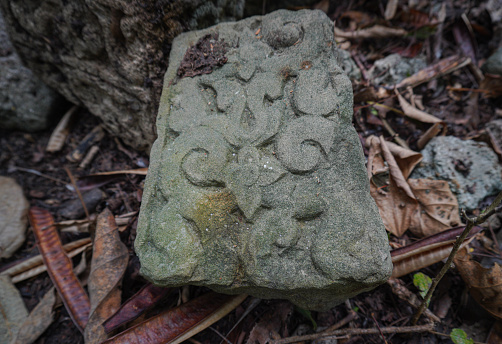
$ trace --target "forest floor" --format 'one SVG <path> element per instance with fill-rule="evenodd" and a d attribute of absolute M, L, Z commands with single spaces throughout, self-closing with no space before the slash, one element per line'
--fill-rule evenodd
<path fill-rule="evenodd" d="M 500 141 L 486 130 L 487 124 L 502 118 L 502 76 L 490 75 L 478 69 L 501 43 L 501 17 L 495 18 L 489 6 L 492 1 L 482 2 L 454 1 L 444 2 L 417 1 L 413 10 L 401 1 L 392 19 L 382 2 L 343 1 L 336 6 L 322 0 L 316 6 L 326 12 L 338 29 L 335 33 L 340 47 L 349 52 L 361 73 L 359 79 L 353 78 L 354 102 L 354 125 L 360 137 L 367 158 L 373 154 L 369 138 L 382 136 L 385 142 L 394 142 L 402 148 L 417 153 L 433 135 L 443 135 L 483 142 L 500 155 Z M 107 133 L 94 143 L 98 151 L 90 162 L 81 168 L 82 160 L 73 162 L 68 158 L 89 133 L 100 125 L 100 121 L 85 109 L 79 107 L 74 116 L 75 120 L 61 150 L 47 153 L 46 148 L 55 127 L 36 133 L 0 130 L 0 175 L 14 178 L 23 189 L 30 206 L 47 209 L 59 225 L 61 241 L 65 244 L 89 237 L 95 225 L 88 225 L 107 208 L 116 216 L 120 239 L 127 249 L 128 262 L 124 268 L 121 301 L 129 299 L 148 283 L 139 274 L 139 262 L 133 248 L 148 158 L 145 153 L 132 150 Z M 481 304 L 468 291 L 474 286 L 466 283 L 457 269 L 452 268 L 443 278 L 434 294 L 429 309 L 441 319 L 432 330 L 401 333 L 399 329 L 411 326 L 416 309 L 400 297 L 388 283 L 354 297 L 345 303 L 325 312 L 306 312 L 283 300 L 257 300 L 249 297 L 227 315 L 190 339 L 191 343 L 221 343 L 223 334 L 230 343 L 265 343 L 281 338 L 317 333 L 345 319 L 349 322 L 340 328 L 354 329 L 348 334 L 338 336 L 337 343 L 452 343 L 450 333 L 456 328 L 464 330 L 468 339 L 457 343 L 481 342 L 495 343 L 502 338 L 502 288 L 502 275 L 490 275 L 494 284 L 487 287 L 496 294 L 493 299 L 500 311 Z M 413 81 L 413 88 L 401 87 L 399 91 L 411 106 L 437 119 L 429 122 L 422 117 L 413 117 L 394 92 L 392 79 L 385 79 L 390 70 L 372 71 L 373 63 L 391 54 L 397 54 L 406 60 L 421 57 L 426 64 L 418 69 L 424 73 Z M 52 322 L 34 343 L 84 343 L 84 338 L 60 300 L 55 302 Z M 32 311 L 52 286 L 52 281 L 46 272 L 15 283 L 28 311 Z M 172 290 L 137 320 L 133 324 L 209 292 L 206 288 L 190 286 Z M 492 266 L 485 267 L 488 275 L 501 257 L 496 237 L 500 230 L 500 222 L 491 220 L 489 228 L 471 243 L 471 252 L 492 258 Z M 30 228 L 23 244 L 12 257 L 0 261 L 0 273 L 23 259 L 39 254 L 34 234 Z M 400 285 L 414 294 L 420 294 L 415 280 L 417 271 L 434 278 L 444 264 L 440 261 L 399 277 Z M 410 244 L 423 237 L 402 227 L 389 234 L 393 249 Z M 102 193 L 87 194 L 88 217 L 71 185 L 74 177 L 81 192 L 93 189 Z M 398 328 L 392 333 L 367 334 L 357 329 L 384 329 L 390 327 Z M 478 209 L 468 213 L 475 216 L 493 200 L 494 194 L 478 203 Z M 89 272 L 84 268 L 80 278 L 85 286 L 89 280 Z M 336 343 L 335 339 L 323 339 L 319 337 L 314 343 Z M 72 258 L 75 267 L 83 260 L 81 254 Z M 430 319 L 423 316 L 417 325 L 428 324 Z M 405 30 L 399 34 L 392 33 L 390 27 Z M 109 175 L 89 176 L 100 172 L 116 172 Z M 379 24 L 375 32 L 360 33 Z M 251 311 L 228 333 L 247 310 Z M 91 249 L 84 258 L 90 261 Z M 130 325 L 122 325 L 121 330 L 127 329 Z"/>

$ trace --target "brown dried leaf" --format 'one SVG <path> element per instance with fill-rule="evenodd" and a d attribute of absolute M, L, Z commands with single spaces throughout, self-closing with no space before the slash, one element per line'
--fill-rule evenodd
<path fill-rule="evenodd" d="M 440 119 L 416 108 L 409 103 L 401 96 L 397 90 L 394 90 L 397 96 L 401 107 L 406 116 L 424 123 L 434 123 L 443 122 Z"/>
<path fill-rule="evenodd" d="M 70 127 L 73 115 L 78 108 L 75 104 L 70 110 L 69 109 L 61 119 L 56 127 L 52 133 L 46 148 L 46 152 L 56 152 L 60 150 L 63 146 L 66 139 L 70 131 Z"/>
<path fill-rule="evenodd" d="M 388 148 L 394 158 L 402 173 L 404 178 L 407 179 L 415 167 L 423 158 L 422 154 L 411 150 L 410 149 L 406 149 L 398 145 L 391 142 L 385 142 Z"/>
<path fill-rule="evenodd" d="M 408 25 L 410 25 L 416 29 L 429 25 L 431 26 L 437 24 L 437 20 L 431 18 L 431 16 L 427 13 L 410 8 L 410 9 L 405 10 L 401 13 L 400 20 Z"/>
<path fill-rule="evenodd" d="M 83 332 L 88 320 L 90 305 L 89 299 L 73 271 L 71 261 L 63 250 L 61 242 L 54 225 L 54 221 L 51 214 L 47 210 L 40 208 L 34 207 L 29 210 L 29 219 L 33 229 L 38 245 L 49 275 L 62 299 L 65 306 L 71 318 L 79 330 Z"/>
<path fill-rule="evenodd" d="M 379 38 L 396 37 L 401 37 L 406 35 L 409 33 L 405 30 L 400 28 L 396 28 L 388 27 L 380 25 L 375 25 L 370 28 L 347 32 L 340 29 L 336 27 L 334 29 L 334 34 L 336 39 L 340 38 L 353 39 Z"/>
<path fill-rule="evenodd" d="M 238 306 L 248 295 L 238 295 L 234 296 L 221 294 L 210 292 L 177 307 L 166 311 L 135 326 L 115 336 L 104 342 L 108 344 L 113 343 L 119 344 L 126 343 L 149 344 L 165 343 L 168 344 L 176 344 L 182 342 L 203 330 L 226 315 Z"/>
<path fill-rule="evenodd" d="M 292 303 L 287 302 L 281 302 L 266 313 L 258 323 L 254 327 L 251 331 L 249 338 L 245 344 L 266 344 L 273 340 L 282 339 L 281 334 L 285 337 L 289 335 L 284 330 L 287 319 L 291 314 L 293 310 Z"/>
<path fill-rule="evenodd" d="M 168 288 L 156 286 L 148 282 L 144 287 L 123 304 L 118 310 L 103 323 L 104 330 L 109 333 L 121 325 L 131 321 L 138 317 L 146 310 L 155 304 L 170 292 L 173 288 Z"/>
<path fill-rule="evenodd" d="M 490 74 L 485 74 L 485 76 L 484 80 L 480 83 L 480 88 L 487 91 L 484 95 L 485 97 L 492 98 L 496 98 L 502 96 L 502 78 L 500 75 Z"/>
<path fill-rule="evenodd" d="M 414 87 L 438 77 L 452 72 L 469 64 L 472 61 L 468 58 L 466 58 L 455 55 L 441 60 L 434 64 L 427 67 L 407 78 L 406 78 L 396 85 L 396 88 L 406 87 L 409 86 Z"/>
<path fill-rule="evenodd" d="M 444 136 L 445 135 L 447 130 L 447 126 L 442 122 L 438 122 L 436 123 L 435 123 L 421 136 L 417 142 L 417 145 L 420 150 L 424 148 L 431 139 L 435 137 L 442 131 Z"/>
<path fill-rule="evenodd" d="M 85 329 L 84 336 L 86 344 L 93 343 L 98 343 L 107 338 L 107 336 L 102 325 L 105 320 L 119 309 L 121 301 L 121 292 L 120 287 L 128 262 L 128 248 L 121 242 L 114 217 L 110 210 L 106 209 L 97 217 L 97 222 L 93 248 L 93 255 L 91 263 L 91 269 L 88 286 L 91 303 L 91 310 L 88 323 Z"/>
<path fill-rule="evenodd" d="M 458 202 L 456 198 L 451 191 L 447 182 L 441 180 L 419 179 L 407 179 L 410 186 L 419 203 L 419 208 L 417 208 L 410 224 L 410 231 L 415 235 L 419 237 L 430 236 L 451 227 L 457 226 L 461 224 L 459 213 Z"/>
<path fill-rule="evenodd" d="M 498 344 L 502 343 L 502 322 L 501 320 L 497 320 L 493 325 L 490 331 L 486 340 L 486 344 Z"/>
<path fill-rule="evenodd" d="M 458 252 L 454 260 L 454 262 L 462 278 L 467 285 L 471 296 L 484 308 L 495 317 L 500 320 L 502 319 L 502 270 L 500 265 L 496 263 L 490 268 L 485 268 L 475 261 L 471 260 L 466 248 L 464 248 Z"/>
<path fill-rule="evenodd" d="M 456 239 L 464 230 L 466 226 L 458 226 L 417 241 L 411 244 L 391 251 L 391 257 L 393 264 L 393 270 L 392 277 L 397 278 L 408 274 L 412 272 L 436 263 L 448 257 Z M 467 245 L 482 228 L 476 225 L 472 230 L 462 245 Z"/>
<path fill-rule="evenodd" d="M 399 237 L 409 228 L 411 221 L 411 217 L 416 211 L 418 204 L 396 162 L 386 145 L 385 141 L 374 136 L 370 136 L 366 141 L 370 148 L 368 159 L 368 175 L 370 179 L 370 192 L 377 205 L 384 224 L 387 230 Z M 387 167 L 384 162 L 387 162 Z"/>
<path fill-rule="evenodd" d="M 54 314 L 53 308 L 56 302 L 55 289 L 50 288 L 36 306 L 22 323 L 20 327 L 20 330 L 10 344 L 28 344 L 32 343 L 49 327 L 53 320 Z"/>

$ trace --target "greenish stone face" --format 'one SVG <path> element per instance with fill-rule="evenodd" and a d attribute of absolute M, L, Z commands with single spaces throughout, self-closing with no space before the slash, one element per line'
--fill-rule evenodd
<path fill-rule="evenodd" d="M 250 18 L 239 22 L 222 24 L 205 30 L 182 34 L 174 41 L 157 121 L 158 138 L 153 147 L 137 232 L 135 247 L 141 262 L 141 274 L 156 284 L 168 286 L 203 285 L 224 293 L 246 293 L 263 298 L 285 298 L 306 309 L 325 309 L 342 302 L 347 298 L 383 283 L 390 275 L 392 268 L 386 234 L 377 209 L 371 197 L 359 139 L 351 124 L 353 99 L 351 84 L 338 65 L 331 21 L 320 11 L 277 11 L 266 16 Z M 179 65 L 186 67 L 202 65 L 213 49 L 220 51 L 223 45 L 226 56 L 215 56 L 220 63 L 193 77 L 178 78 Z M 203 44 L 211 48 L 201 55 L 201 59 L 187 63 L 186 50 Z"/>

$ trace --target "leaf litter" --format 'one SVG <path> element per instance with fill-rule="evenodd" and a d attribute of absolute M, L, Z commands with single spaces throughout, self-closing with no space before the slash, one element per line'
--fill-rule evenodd
<path fill-rule="evenodd" d="M 485 74 L 482 82 L 475 70 L 472 57 L 461 57 L 459 48 L 445 40 L 453 36 L 454 27 L 469 22 L 479 50 L 475 52 L 481 61 L 488 55 L 487 42 L 479 34 L 497 22 L 480 21 L 481 6 L 467 9 L 462 1 L 457 3 L 467 15 L 452 17 L 450 5 L 444 3 L 437 15 L 440 24 L 436 23 L 435 13 L 426 1 L 418 3 L 412 8 L 400 6 L 388 10 L 395 13 L 388 22 L 382 21 L 383 7 L 377 9 L 369 3 L 365 6 L 340 4 L 335 9 L 324 1 L 320 6 L 336 23 L 337 30 L 345 32 L 346 37 L 343 47 L 351 50 L 351 54 L 364 75 L 375 60 L 390 52 L 397 52 L 402 56 L 428 55 L 429 67 L 400 81 L 397 85 L 401 93 L 405 87 L 414 87 L 412 93 L 424 96 L 424 106 L 442 122 L 422 123 L 407 116 L 391 114 L 370 123 L 367 119 L 364 102 L 356 105 L 356 126 L 362 140 L 373 134 L 378 138 L 382 133 L 383 119 L 394 132 L 386 136 L 386 145 L 403 177 L 394 177 L 395 165 L 390 168 L 387 161 L 389 154 L 381 149 L 379 155 L 372 157 L 374 164 L 372 182 L 384 193 L 396 190 L 400 193 L 390 205 L 399 205 L 400 199 L 422 210 L 419 218 L 416 213 L 409 222 L 408 228 L 413 224 L 419 232 L 434 225 L 447 229 L 443 233 L 451 232 L 446 225 L 453 225 L 452 217 L 440 207 L 451 208 L 452 204 L 420 203 L 430 189 L 435 201 L 447 196 L 441 188 L 425 183 L 410 183 L 409 174 L 413 168 L 411 163 L 401 161 L 388 140 L 399 135 L 407 147 L 422 149 L 431 137 L 448 134 L 463 137 L 478 137 L 488 119 L 494 119 L 500 106 L 490 96 L 496 97 L 500 92 L 500 77 Z M 29 193 L 31 205 L 49 207 L 59 222 L 58 206 L 69 197 L 63 186 L 55 185 L 52 180 L 66 180 L 62 164 L 65 156 L 72 151 L 69 143 L 77 143 L 98 124 L 95 120 L 90 120 L 81 130 L 82 121 L 68 134 L 68 139 L 59 139 L 59 152 L 44 155 L 44 149 L 49 135 L 36 133 L 24 136 L 17 133 L 7 133 L 0 137 L 1 145 L 21 154 L 10 157 L 0 150 L 1 174 L 13 173 Z M 100 153 L 76 173 L 80 177 L 102 171 L 118 171 L 127 173 L 127 177 L 98 176 L 81 178 L 86 188 L 102 187 L 110 197 L 97 208 L 100 213 L 108 203 L 114 214 L 121 214 L 139 209 L 143 178 L 128 172 L 144 174 L 144 165 L 131 166 L 133 158 L 122 155 L 123 150 L 106 137 L 91 148 L 101 146 Z M 382 287 L 369 294 L 387 306 L 369 309 L 361 297 L 354 298 L 360 313 L 359 320 L 353 321 L 351 326 L 363 328 L 369 326 L 362 322 L 372 310 L 378 322 L 387 325 L 405 321 L 410 313 L 399 299 L 399 306 L 381 301 Z M 376 102 L 394 97 L 397 103 L 397 96 L 392 95 L 393 85 L 374 86 L 368 79 L 354 82 L 355 95 L 364 87 Z M 413 256 L 425 254 L 428 274 L 436 269 L 430 264 L 448 251 L 451 244 L 440 241 L 438 246 L 412 250 Z M 255 318 L 259 323 L 262 316 L 276 304 L 264 300 L 247 322 L 236 339 L 243 343 L 248 339 Z M 145 283 L 138 275 L 137 258 L 133 255 L 123 279 L 134 286 L 131 290 L 124 290 L 124 297 L 129 297 Z M 134 239 L 136 215 L 132 215 L 122 226 L 120 236 L 130 249 Z M 83 224 L 74 222 L 74 231 L 60 234 L 64 243 L 68 235 L 74 240 L 81 238 L 92 224 L 93 213 Z M 31 301 L 36 298 L 35 291 L 44 279 L 43 275 L 18 284 Z M 21 166 L 42 172 L 53 179 L 44 180 L 37 175 L 22 175 L 11 166 Z M 393 245 L 410 243 L 410 237 L 421 235 L 406 230 L 399 238 L 390 235 Z M 43 336 L 65 336 L 76 328 L 67 329 L 53 325 Z M 340 305 L 332 310 L 333 322 L 342 319 L 349 306 Z M 215 326 L 222 332 L 231 327 L 231 317 L 227 317 Z M 13 260 L 21 258 L 30 250 L 32 237 L 27 239 L 28 248 L 19 249 Z M 448 312 L 444 324 L 461 321 L 461 316 Z M 397 27 L 399 34 L 404 30 L 408 33 L 403 37 L 381 39 L 382 34 L 394 34 Z M 207 341 L 214 333 L 209 330 L 197 336 L 197 341 Z M 410 157 L 402 159 L 418 160 L 420 154 L 410 150 Z M 456 98 L 450 98 L 446 91 L 454 85 Z M 56 312 L 56 323 L 61 323 L 64 312 Z M 390 220 L 401 231 L 399 224 L 405 223 L 405 219 L 397 220 Z M 410 286 L 410 277 L 403 276 L 403 287 Z M 362 335 L 364 340 L 375 341 L 378 336 Z M 396 334 L 391 341 L 399 343 L 404 339 Z M 302 322 L 301 316 L 292 314 L 293 320 Z M 483 97 L 472 97 L 469 93 L 481 93 Z M 465 43 L 465 26 L 460 36 Z M 430 254 L 435 249 L 440 250 L 442 254 Z M 499 138 L 492 133 L 492 142 Z M 351 32 L 364 30 L 362 35 Z M 126 198 L 120 190 L 126 188 Z M 408 268 L 408 274 L 413 271 L 416 267 Z M 318 319 L 319 315 L 313 312 L 313 318 Z M 460 289 L 457 282 L 453 290 Z M 410 190 L 415 198 L 408 195 Z M 423 112 L 425 107 L 417 107 Z M 402 184 L 403 179 L 409 188 Z M 196 294 L 201 294 L 198 287 Z M 452 298 L 457 296 L 450 292 Z M 285 326 L 296 326 L 290 323 Z"/>

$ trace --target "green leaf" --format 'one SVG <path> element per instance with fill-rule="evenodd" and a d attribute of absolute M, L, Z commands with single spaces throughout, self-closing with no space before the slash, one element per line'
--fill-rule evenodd
<path fill-rule="evenodd" d="M 314 320 L 310 311 L 299 307 L 295 306 L 295 309 L 306 318 L 310 320 L 312 324 L 314 331 L 318 330 L 317 329 L 317 324 L 315 320 Z"/>
<path fill-rule="evenodd" d="M 422 273 L 415 273 L 413 277 L 413 284 L 418 288 L 419 292 L 423 299 L 425 297 L 432 283 L 432 279 L 428 276 Z"/>
<path fill-rule="evenodd" d="M 451 340 L 456 344 L 472 344 L 474 343 L 473 339 L 469 339 L 467 338 L 467 334 L 462 329 L 458 329 L 456 328 L 451 331 L 450 336 Z"/>

